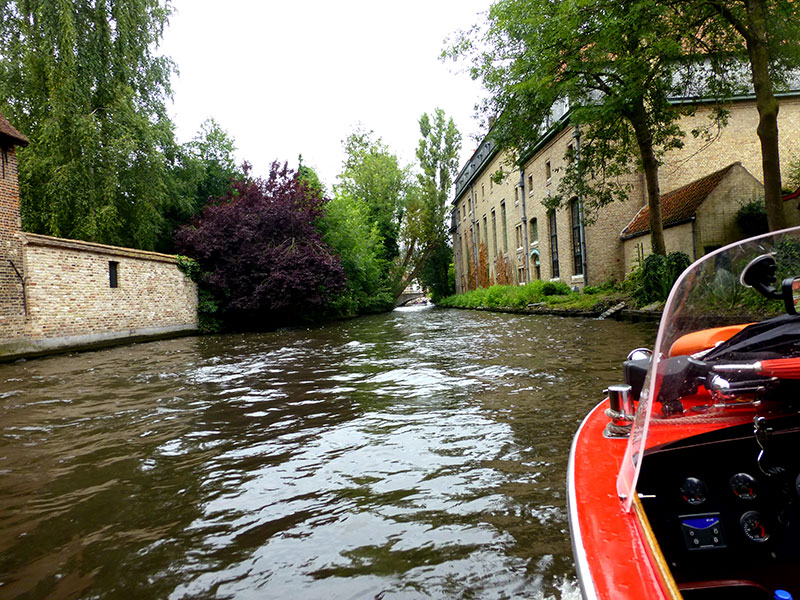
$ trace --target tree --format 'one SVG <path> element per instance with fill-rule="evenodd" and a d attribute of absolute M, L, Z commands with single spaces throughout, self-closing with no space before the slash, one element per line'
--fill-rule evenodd
<path fill-rule="evenodd" d="M 289 320 L 322 316 L 345 287 L 345 273 L 339 260 L 321 237 L 316 225 L 323 213 L 324 199 L 308 186 L 287 166 L 273 163 L 266 179 L 247 179 L 236 181 L 226 196 L 207 206 L 195 222 L 180 229 L 176 238 L 179 251 L 195 259 L 206 274 L 202 282 L 220 302 L 229 321 L 249 327 L 270 326 Z"/>
<path fill-rule="evenodd" d="M 399 296 L 407 285 L 415 278 L 437 247 L 447 237 L 446 218 L 446 203 L 458 166 L 458 156 L 461 144 L 461 138 L 452 118 L 448 119 L 442 109 L 436 108 L 433 119 L 424 112 L 419 121 L 421 136 L 416 153 L 420 168 L 416 185 L 410 187 L 406 197 L 405 212 L 401 229 L 401 252 L 393 266 L 392 280 L 395 297 Z"/>
<path fill-rule="evenodd" d="M 156 241 L 156 251 L 174 253 L 174 235 L 179 227 L 189 222 L 201 212 L 209 202 L 225 196 L 230 189 L 233 181 L 243 179 L 244 175 L 242 169 L 236 167 L 234 158 L 235 146 L 234 140 L 212 117 L 203 122 L 199 131 L 192 140 L 181 146 L 173 172 L 175 176 L 175 186 L 171 191 L 172 197 L 185 198 L 184 202 L 168 204 L 162 213 L 165 223 L 166 234 Z"/>
<path fill-rule="evenodd" d="M 435 303 L 442 299 L 455 293 L 455 286 L 453 264 L 453 251 L 446 239 L 442 239 L 434 248 L 429 258 L 418 272 L 418 278 L 422 286 L 428 289 L 431 299 Z"/>
<path fill-rule="evenodd" d="M 391 261 L 399 254 L 398 239 L 409 175 L 408 169 L 401 167 L 398 159 L 379 138 L 373 140 L 374 132 L 357 129 L 344 142 L 346 157 L 336 190 L 336 194 L 343 194 L 365 203 L 368 208 L 370 219 L 377 224 L 379 234 L 383 241 L 382 260 Z"/>
<path fill-rule="evenodd" d="M 378 230 L 377 224 L 370 220 L 369 210 L 365 203 L 355 199 L 342 191 L 325 205 L 325 213 L 319 224 L 325 242 L 329 244 L 340 260 L 347 278 L 347 288 L 341 298 L 337 300 L 342 314 L 360 314 L 392 309 L 395 301 L 386 287 L 387 262 L 382 259 L 383 245 Z"/>
<path fill-rule="evenodd" d="M 27 231 L 150 249 L 165 232 L 163 211 L 170 203 L 185 201 L 172 195 L 171 169 L 179 152 L 165 107 L 173 65 L 169 59 L 153 55 L 171 11 L 167 0 L 98 0 L 94 2 L 53 2 L 49 0 L 7 0 L 0 5 L 0 109 L 32 142 L 19 153 L 22 224 Z"/>
<path fill-rule="evenodd" d="M 193 196 L 195 212 L 199 213 L 209 201 L 222 197 L 227 193 L 233 180 L 242 179 L 244 175 L 241 169 L 237 167 L 234 155 L 236 150 L 235 141 L 212 117 L 203 122 L 198 132 L 192 140 L 184 145 L 184 149 L 188 156 L 189 160 L 195 164 L 199 171 Z"/>
<path fill-rule="evenodd" d="M 775 81 L 780 82 L 787 73 L 796 73 L 800 63 L 800 4 L 793 0 L 696 0 L 691 2 L 671 3 L 677 15 L 689 24 L 684 31 L 697 33 L 693 37 L 694 47 L 704 54 L 729 56 L 733 50 L 735 58 L 742 56 L 749 65 L 759 118 L 757 130 L 761 147 L 767 218 L 770 230 L 784 229 L 787 223 L 783 207 L 777 119 L 780 105 L 775 96 Z M 718 77 L 724 78 L 737 67 L 731 68 L 731 60 L 715 61 Z"/>
<path fill-rule="evenodd" d="M 449 51 L 453 57 L 467 56 L 473 60 L 472 77 L 481 79 L 491 95 L 482 108 L 494 121 L 490 134 L 500 148 L 527 150 L 560 118 L 554 109 L 568 103 L 571 122 L 580 128 L 580 142 L 550 206 L 554 207 L 575 196 L 581 197 L 589 213 L 614 200 L 627 198 L 631 188 L 624 177 L 636 167 L 645 173 L 653 252 L 666 254 L 661 217 L 658 171 L 661 155 L 669 149 L 681 146 L 683 133 L 676 123 L 685 109 L 670 104 L 669 97 L 677 92 L 679 83 L 691 78 L 692 65 L 685 62 L 679 31 L 674 31 L 666 17 L 667 9 L 653 0 L 499 0 L 490 8 L 487 27 L 478 44 L 472 43 L 478 33 L 467 31 Z"/>
<path fill-rule="evenodd" d="M 298 156 L 298 177 L 302 180 L 318 194 L 319 196 L 324 197 L 326 196 L 326 190 L 317 173 L 313 168 L 303 163 L 303 159 L 302 154 Z"/>

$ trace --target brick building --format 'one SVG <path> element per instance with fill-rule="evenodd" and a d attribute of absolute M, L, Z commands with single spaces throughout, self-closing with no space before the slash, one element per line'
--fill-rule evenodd
<path fill-rule="evenodd" d="M 738 162 L 737 162 L 661 196 L 661 203 L 665 242 L 669 250 L 682 250 L 693 260 L 711 251 L 740 239 L 742 235 L 736 222 L 736 215 L 741 206 L 752 201 L 763 201 L 764 196 L 763 185 Z M 649 243 L 649 207 L 644 205 L 621 233 L 626 270 L 630 270 L 646 256 Z M 800 224 L 800 213 L 795 202 L 787 202 L 783 204 L 790 225 Z"/>
<path fill-rule="evenodd" d="M 28 140 L 0 114 L 0 147 L 2 151 L 2 169 L 0 175 L 0 359 L 40 354 L 68 348 L 77 348 L 123 340 L 152 338 L 192 331 L 197 329 L 197 288 L 179 269 L 174 256 L 21 232 L 21 225 L 16 148 L 27 145 Z"/>
<path fill-rule="evenodd" d="M 629 249 L 636 244 L 624 244 L 623 231 L 647 203 L 644 177 L 641 173 L 627 178 L 631 191 L 626 201 L 609 204 L 597 213 L 591 225 L 585 226 L 580 200 L 576 198 L 558 210 L 549 213 L 541 202 L 557 190 L 569 155 L 580 148 L 580 130 L 571 124 L 567 106 L 555 106 L 550 125 L 535 145 L 521 158 L 501 153 L 487 137 L 456 177 L 451 223 L 457 291 L 504 282 L 519 284 L 537 279 L 562 281 L 572 286 L 596 285 L 610 279 L 622 280 L 633 266 Z M 758 117 L 754 99 L 731 101 L 729 123 L 712 142 L 686 135 L 683 149 L 670 151 L 664 158 L 659 173 L 662 196 L 737 162 L 741 169 L 733 178 L 741 182 L 748 180 L 741 173 L 749 171 L 758 187 L 762 176 L 760 144 L 756 132 Z M 781 96 L 779 121 L 783 176 L 790 157 L 800 153 L 800 91 Z M 738 193 L 725 195 L 726 208 L 722 208 L 716 196 L 701 212 L 723 210 L 729 222 L 730 211 L 751 200 L 754 192 L 747 183 Z M 710 243 L 704 243 L 691 252 L 684 237 L 667 238 L 667 251 L 681 250 L 699 258 Z M 694 116 L 684 118 L 680 124 L 684 131 L 690 131 L 706 121 L 711 108 L 700 105 Z M 640 254 L 650 253 L 649 232 L 639 233 Z M 787 203 L 791 223 L 797 222 L 797 211 Z"/>

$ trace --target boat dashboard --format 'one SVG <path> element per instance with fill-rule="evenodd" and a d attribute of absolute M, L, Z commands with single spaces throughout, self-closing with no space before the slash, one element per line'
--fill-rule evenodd
<path fill-rule="evenodd" d="M 800 415 L 769 419 L 769 426 L 760 431 L 758 441 L 752 425 L 739 425 L 694 436 L 652 448 L 645 453 L 637 489 L 641 502 L 663 554 L 685 599 L 737 598 L 746 599 L 773 598 L 767 590 L 783 589 L 800 599 L 800 427 Z"/>

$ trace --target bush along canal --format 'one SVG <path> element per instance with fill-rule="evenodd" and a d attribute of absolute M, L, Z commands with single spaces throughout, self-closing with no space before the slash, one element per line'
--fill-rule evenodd
<path fill-rule="evenodd" d="M 577 598 L 565 505 L 565 474 L 571 435 L 607 385 L 621 379 L 620 364 L 629 348 L 653 343 L 655 324 L 426 308 L 411 308 L 312 329 L 175 339 L 0 365 L 0 596 L 35 598 Z"/>

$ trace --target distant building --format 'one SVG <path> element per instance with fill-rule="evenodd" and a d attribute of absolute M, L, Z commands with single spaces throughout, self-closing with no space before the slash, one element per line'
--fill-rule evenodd
<path fill-rule="evenodd" d="M 567 107 L 556 107 L 552 124 L 521 161 L 522 166 L 509 168 L 509 155 L 499 152 L 488 136 L 456 177 L 451 219 L 457 292 L 498 283 L 520 284 L 537 279 L 562 281 L 572 286 L 597 285 L 610 279 L 623 280 L 638 258 L 650 253 L 649 231 L 629 229 L 647 203 L 644 175 L 632 175 L 627 181 L 632 189 L 626 201 L 612 203 L 600 210 L 591 226 L 584 223 L 581 200 L 577 197 L 558 210 L 548 213 L 541 201 L 556 191 L 572 151 L 580 150 L 580 130 L 570 123 Z M 748 98 L 731 101 L 729 123 L 712 143 L 687 135 L 684 148 L 667 153 L 659 172 L 662 201 L 669 198 L 670 193 L 720 171 L 726 171 L 725 184 L 699 202 L 692 216 L 706 223 L 725 221 L 725 236 L 693 238 L 678 234 L 677 229 L 665 235 L 668 251 L 682 250 L 692 257 L 700 257 L 711 247 L 734 240 L 738 234 L 731 227 L 731 216 L 744 204 L 763 193 L 760 144 L 756 132 L 758 116 L 754 100 Z M 800 138 L 800 91 L 782 95 L 779 116 L 781 155 L 787 158 L 797 149 L 796 139 Z M 694 116 L 682 119 L 682 128 L 688 132 L 706 121 L 711 108 L 700 106 Z M 800 222 L 795 205 L 785 203 L 790 223 Z M 679 205 L 688 199 L 686 195 L 676 196 Z M 718 212 L 718 219 L 708 213 Z"/>

